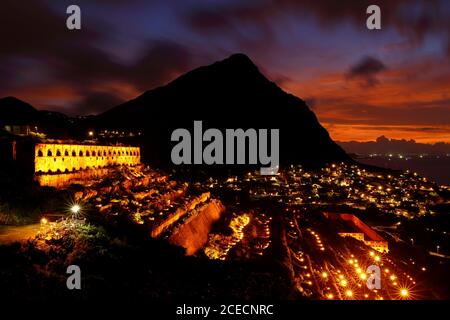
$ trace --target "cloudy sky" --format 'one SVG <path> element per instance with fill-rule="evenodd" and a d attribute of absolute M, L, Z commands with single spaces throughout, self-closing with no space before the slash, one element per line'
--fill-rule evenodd
<path fill-rule="evenodd" d="M 98 113 L 138 95 L 144 91 L 166 83 L 178 75 L 200 65 L 208 64 L 237 52 L 246 53 L 268 77 L 286 90 L 306 100 L 335 140 L 372 140 L 383 134 L 391 138 L 415 139 L 422 142 L 450 141 L 450 15 L 450 2 L 443 0 L 340 0 L 281 0 L 277 1 L 255 0 L 169 0 L 163 1 L 126 0 L 72 1 L 2 0 L 0 6 L 0 96 L 15 96 L 39 108 L 61 111 L 71 115 Z M 378 4 L 382 10 L 382 30 L 370 31 L 365 27 L 366 9 L 369 4 Z M 80 5 L 82 14 L 82 28 L 79 32 L 66 30 L 66 7 L 71 4 Z"/>

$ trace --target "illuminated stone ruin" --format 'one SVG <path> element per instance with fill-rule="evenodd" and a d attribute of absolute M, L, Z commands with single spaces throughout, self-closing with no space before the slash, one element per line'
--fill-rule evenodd
<path fill-rule="evenodd" d="M 95 169 L 118 165 L 136 165 L 140 164 L 140 147 L 86 145 L 58 144 L 36 144 L 35 149 L 35 173 L 39 174 L 52 173 L 60 173 L 73 172 L 88 169 Z"/>

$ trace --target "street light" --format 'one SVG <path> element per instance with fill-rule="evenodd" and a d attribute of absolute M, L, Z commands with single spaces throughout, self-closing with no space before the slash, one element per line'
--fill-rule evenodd
<path fill-rule="evenodd" d="M 414 246 L 414 239 L 413 238 L 409 239 L 411 240 L 412 246 Z"/>
<path fill-rule="evenodd" d="M 70 210 L 75 214 L 79 213 L 79 212 L 81 209 L 81 207 L 77 204 L 76 204 L 72 206 Z"/>
<path fill-rule="evenodd" d="M 437 250 L 438 255 L 439 254 L 439 250 L 440 246 L 438 245 L 436 246 Z"/>
<path fill-rule="evenodd" d="M 400 293 L 401 297 L 405 298 L 409 296 L 409 293 L 407 289 L 405 288 L 404 288 L 400 290 Z"/>

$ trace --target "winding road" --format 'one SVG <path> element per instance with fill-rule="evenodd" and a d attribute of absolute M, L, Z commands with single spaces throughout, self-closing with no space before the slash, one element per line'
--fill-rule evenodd
<path fill-rule="evenodd" d="M 40 223 L 35 223 L 37 224 L 33 224 L 21 226 L 0 226 L 0 244 L 7 244 L 15 242 L 20 242 L 25 241 L 31 238 L 33 238 L 40 229 Z"/>

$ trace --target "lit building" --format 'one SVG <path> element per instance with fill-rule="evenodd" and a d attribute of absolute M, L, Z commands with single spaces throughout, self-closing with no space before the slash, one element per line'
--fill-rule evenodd
<path fill-rule="evenodd" d="M 353 214 L 341 214 L 337 213 L 323 212 L 324 216 L 335 223 L 338 229 L 338 234 L 343 237 L 351 237 L 363 242 L 367 245 L 380 252 L 388 252 L 388 242 L 377 233 Z"/>
<path fill-rule="evenodd" d="M 135 165 L 140 164 L 140 147 L 116 146 L 82 145 L 62 144 L 36 144 L 35 147 L 34 167 L 37 174 L 48 173 L 62 173 L 88 169 L 96 169 L 116 165 Z"/>

